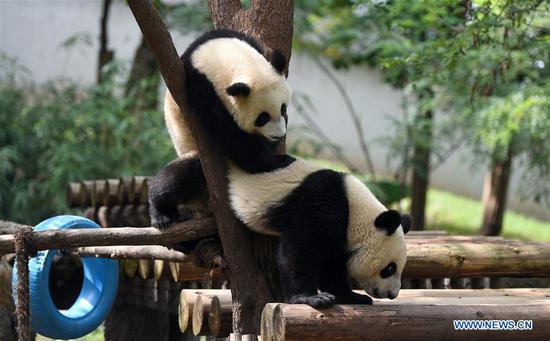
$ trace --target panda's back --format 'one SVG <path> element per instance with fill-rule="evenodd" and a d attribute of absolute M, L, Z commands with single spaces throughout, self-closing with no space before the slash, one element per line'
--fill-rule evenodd
<path fill-rule="evenodd" d="M 287 167 L 263 173 L 251 174 L 246 172 L 235 166 L 230 164 L 228 173 L 230 201 L 233 210 L 238 218 L 242 221 L 250 228 L 260 233 L 269 234 L 278 234 L 280 233 L 267 225 L 266 216 L 270 208 L 282 202 L 286 196 L 302 183 L 303 179 L 312 173 L 320 169 L 320 167 L 312 163 L 301 160 L 296 160 Z"/>
<path fill-rule="evenodd" d="M 292 234 L 298 231 L 309 231 L 323 229 L 341 240 L 345 237 L 348 219 L 348 206 L 344 181 L 345 175 L 335 171 L 325 169 L 307 161 L 298 159 L 287 167 L 265 173 L 249 174 L 231 165 L 229 172 L 229 189 L 231 205 L 233 210 L 238 218 L 254 231 L 265 234 Z"/>

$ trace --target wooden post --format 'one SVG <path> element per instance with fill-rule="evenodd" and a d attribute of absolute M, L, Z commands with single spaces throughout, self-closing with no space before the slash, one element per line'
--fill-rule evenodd
<path fill-rule="evenodd" d="M 220 290 L 212 289 L 183 289 L 180 293 L 179 299 L 178 314 L 178 321 L 180 329 L 182 333 L 186 331 L 188 327 L 193 325 L 193 312 L 196 300 L 200 294 L 216 294 Z"/>
<path fill-rule="evenodd" d="M 221 337 L 227 337 L 231 333 L 232 327 L 232 305 L 231 292 L 227 289 L 226 291 L 219 293 L 212 297 L 208 319 L 209 330 L 210 330 L 212 336 Z"/>

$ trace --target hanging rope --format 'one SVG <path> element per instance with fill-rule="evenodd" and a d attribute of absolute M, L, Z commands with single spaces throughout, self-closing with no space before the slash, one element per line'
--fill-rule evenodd
<path fill-rule="evenodd" d="M 16 307 L 17 329 L 18 341 L 31 341 L 30 318 L 29 277 L 29 258 L 36 253 L 36 251 L 32 243 L 32 238 L 33 230 L 29 227 L 20 227 L 15 232 L 15 246 L 17 266 L 17 292 Z"/>

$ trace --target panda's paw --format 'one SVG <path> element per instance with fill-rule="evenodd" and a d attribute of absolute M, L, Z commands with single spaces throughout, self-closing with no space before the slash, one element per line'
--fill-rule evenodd
<path fill-rule="evenodd" d="M 159 216 L 151 217 L 151 222 L 152 226 L 158 229 L 163 230 L 168 228 L 173 225 L 176 221 L 166 216 L 158 215 Z"/>
<path fill-rule="evenodd" d="M 335 303 L 340 304 L 353 304 L 372 305 L 373 303 L 372 298 L 366 295 L 358 294 L 353 292 L 349 292 L 351 293 L 342 296 L 338 296 L 335 301 Z"/>
<path fill-rule="evenodd" d="M 314 308 L 323 308 L 331 306 L 335 301 L 335 296 L 327 292 L 322 292 L 315 295 L 307 295 L 303 294 L 299 295 L 295 295 L 290 298 L 289 303 L 298 304 L 307 304 Z"/>

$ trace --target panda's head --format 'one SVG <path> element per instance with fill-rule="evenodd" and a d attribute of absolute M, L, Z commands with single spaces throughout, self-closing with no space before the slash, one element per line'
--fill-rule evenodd
<path fill-rule="evenodd" d="M 392 210 L 388 210 L 381 213 L 374 219 L 373 224 L 375 228 L 369 236 L 367 242 L 361 245 L 356 249 L 352 251 L 348 259 L 348 270 L 350 274 L 369 295 L 376 298 L 387 298 L 394 299 L 398 295 L 401 285 L 401 274 L 406 262 L 406 247 L 404 235 L 410 229 L 411 221 L 409 215 L 402 215 L 396 211 Z"/>
<path fill-rule="evenodd" d="M 193 67 L 206 76 L 213 86 L 218 96 L 241 130 L 251 134 L 259 135 L 270 141 L 275 142 L 283 138 L 286 134 L 286 112 L 290 97 L 290 90 L 283 72 L 286 65 L 286 59 L 281 52 L 274 50 L 270 62 L 263 55 L 260 48 L 248 37 L 238 33 L 223 31 L 223 36 L 205 41 L 192 52 L 191 59 Z"/>

